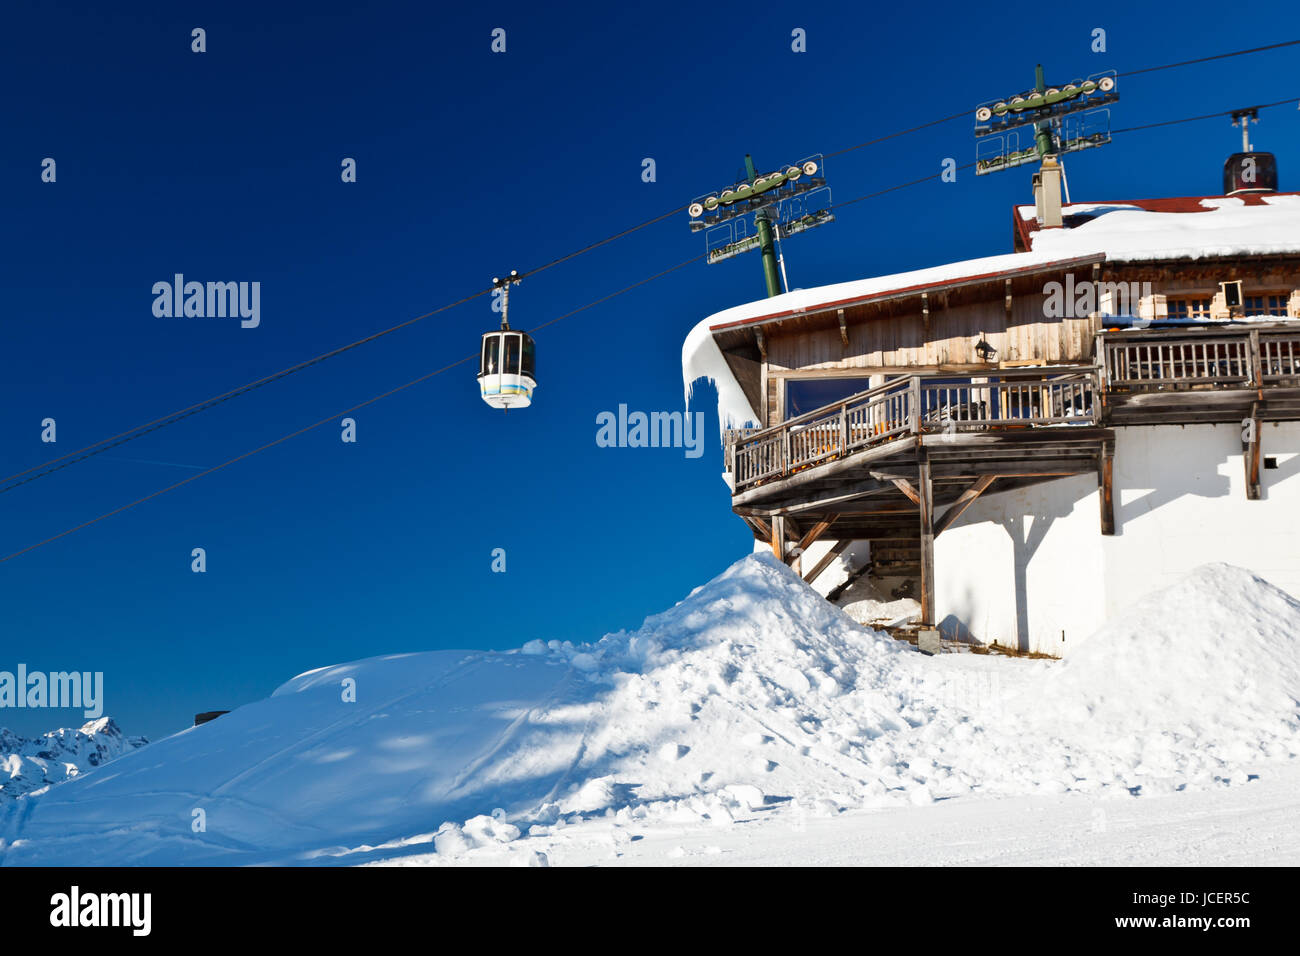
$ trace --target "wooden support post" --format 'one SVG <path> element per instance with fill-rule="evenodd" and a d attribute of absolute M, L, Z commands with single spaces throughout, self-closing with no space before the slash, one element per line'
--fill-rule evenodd
<path fill-rule="evenodd" d="M 761 329 L 755 329 L 755 337 L 756 343 L 759 349 L 761 358 L 763 362 L 767 362 L 767 350 L 765 338 Z"/>
<path fill-rule="evenodd" d="M 1259 413 L 1259 403 L 1253 403 L 1250 418 L 1243 424 L 1243 453 L 1245 468 L 1247 500 L 1260 500 L 1262 496 L 1261 491 L 1260 472 L 1262 440 L 1262 423 Z M 1258 332 L 1251 332 L 1253 337 Z"/>
<path fill-rule="evenodd" d="M 852 541 L 846 540 L 837 541 L 830 550 L 804 578 L 805 582 L 811 585 L 827 567 L 849 547 Z"/>
<path fill-rule="evenodd" d="M 918 484 L 920 512 L 919 533 L 920 539 L 921 587 L 921 624 L 931 626 L 935 624 L 935 584 L 933 502 L 933 487 L 931 477 L 931 465 L 928 457 L 923 451 L 920 456 Z"/>
<path fill-rule="evenodd" d="M 785 520 L 784 516 L 773 516 L 771 523 L 772 532 L 771 537 L 771 542 L 774 554 L 778 560 L 784 562 L 785 558 Z"/>
<path fill-rule="evenodd" d="M 1099 462 L 1100 512 L 1101 534 L 1106 535 L 1112 535 L 1116 534 L 1113 489 L 1113 446 L 1107 444 L 1103 449 Z"/>
<path fill-rule="evenodd" d="M 782 560 L 798 574 L 802 575 L 801 551 L 794 542 L 798 540 L 801 534 L 799 525 L 795 518 L 787 514 L 784 518 L 784 533 L 788 542 L 792 542 L 785 549 Z"/>
<path fill-rule="evenodd" d="M 930 336 L 931 322 L 928 293 L 923 291 L 921 295 L 923 327 L 925 338 L 928 340 Z"/>
<path fill-rule="evenodd" d="M 843 345 L 846 349 L 850 344 L 847 332 L 847 326 L 843 308 L 837 309 L 840 333 Z"/>
<path fill-rule="evenodd" d="M 994 475 L 986 475 L 979 478 L 969 487 L 965 490 L 934 525 L 934 536 L 936 537 L 949 527 L 979 496 L 985 492 L 998 476 Z"/>

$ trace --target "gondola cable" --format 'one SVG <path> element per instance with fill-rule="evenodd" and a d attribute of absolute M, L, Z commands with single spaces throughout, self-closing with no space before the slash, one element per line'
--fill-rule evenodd
<path fill-rule="evenodd" d="M 138 506 L 162 495 L 327 424 L 337 422 L 342 417 L 474 360 L 477 356 L 469 355 L 363 401 L 347 409 L 303 427 L 254 449 L 243 453 L 149 494 L 0 558 L 1 564 L 51 543 L 92 525 Z M 529 331 L 534 333 L 656 280 L 704 258 L 702 253 L 547 321 Z"/>

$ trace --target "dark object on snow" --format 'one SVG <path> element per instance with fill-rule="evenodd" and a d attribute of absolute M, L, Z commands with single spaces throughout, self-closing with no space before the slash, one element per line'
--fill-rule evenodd
<path fill-rule="evenodd" d="M 194 727 L 211 721 L 220 716 L 230 712 L 226 710 L 215 710 L 205 712 L 197 713 L 194 718 Z"/>

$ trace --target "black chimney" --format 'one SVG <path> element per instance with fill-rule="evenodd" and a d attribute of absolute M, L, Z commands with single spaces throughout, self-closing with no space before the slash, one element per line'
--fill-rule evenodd
<path fill-rule="evenodd" d="M 1230 196 L 1242 193 L 1265 193 L 1276 192 L 1278 188 L 1278 176 L 1275 155 L 1267 152 L 1244 152 L 1232 154 L 1224 164 L 1223 177 L 1224 194 Z"/>

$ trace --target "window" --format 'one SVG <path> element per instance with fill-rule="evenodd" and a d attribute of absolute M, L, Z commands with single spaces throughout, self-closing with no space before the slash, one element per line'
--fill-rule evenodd
<path fill-rule="evenodd" d="M 531 337 L 524 335 L 523 340 L 522 365 L 522 374 L 530 378 L 536 378 L 535 371 L 535 344 Z"/>
<path fill-rule="evenodd" d="M 870 377 L 826 377 L 824 378 L 794 379 L 786 379 L 786 404 L 785 417 L 789 419 L 824 406 L 829 405 L 870 388 Z"/>
<path fill-rule="evenodd" d="M 493 334 L 483 338 L 480 374 L 484 375 L 495 374 L 498 370 L 500 336 Z"/>
<path fill-rule="evenodd" d="M 1245 297 L 1245 315 L 1250 316 L 1288 316 L 1289 293 L 1266 293 L 1265 294 L 1251 295 Z"/>
<path fill-rule="evenodd" d="M 1196 319 L 1209 318 L 1212 299 L 1208 297 L 1180 298 L 1169 297 L 1167 301 L 1168 307 L 1168 318 L 1173 319 Z"/>
<path fill-rule="evenodd" d="M 507 374 L 515 375 L 519 374 L 520 356 L 520 336 L 515 334 L 505 336 L 505 356 L 503 362 L 503 371 Z"/>

